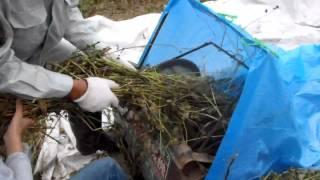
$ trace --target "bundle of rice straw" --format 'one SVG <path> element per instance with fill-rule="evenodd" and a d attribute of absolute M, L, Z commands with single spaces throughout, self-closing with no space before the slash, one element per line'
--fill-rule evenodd
<path fill-rule="evenodd" d="M 142 115 L 141 121 L 150 131 L 153 135 L 161 137 L 161 142 L 163 146 L 180 143 L 188 143 L 194 150 L 209 152 L 214 155 L 222 139 L 226 129 L 229 118 L 232 112 L 234 102 L 225 95 L 218 92 L 215 88 L 215 82 L 213 78 L 181 75 L 173 74 L 175 75 L 162 74 L 151 68 L 138 71 L 134 71 L 126 68 L 112 60 L 103 58 L 104 52 L 89 47 L 84 53 L 80 53 L 64 63 L 54 65 L 54 71 L 69 75 L 77 79 L 81 79 L 92 76 L 110 79 L 120 84 L 120 88 L 113 91 L 119 98 L 122 106 L 134 110 Z M 77 115 L 78 118 L 86 122 L 91 129 L 90 122 L 99 120 L 87 113 L 82 111 L 77 105 L 66 100 L 52 99 L 44 100 L 25 101 L 25 115 L 37 119 L 36 127 L 33 128 L 26 137 L 30 137 L 29 142 L 38 148 L 39 144 L 39 140 L 45 131 L 43 120 L 48 111 L 55 111 L 60 109 L 64 109 Z M 3 134 L 10 119 L 14 112 L 15 105 L 13 96 L 3 95 L 0 98 L 1 113 L 0 126 L 0 133 Z M 210 144 L 209 148 L 206 146 Z"/>

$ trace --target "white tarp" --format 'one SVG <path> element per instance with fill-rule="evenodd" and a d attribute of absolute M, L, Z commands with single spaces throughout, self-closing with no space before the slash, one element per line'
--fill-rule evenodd
<path fill-rule="evenodd" d="M 279 46 L 285 49 L 293 49 L 300 45 L 315 43 L 320 43 L 320 0 L 220 0 L 218 1 L 210 1 L 205 4 L 217 12 L 219 12 L 234 15 L 238 17 L 234 22 L 239 25 L 256 38 Z"/>
<path fill-rule="evenodd" d="M 107 46 L 111 48 L 109 52 L 112 57 L 119 58 L 133 62 L 137 63 L 151 35 L 157 24 L 161 14 L 148 14 L 146 15 L 139 16 L 129 20 L 119 21 L 113 21 L 104 17 L 99 15 L 88 18 L 86 21 L 91 23 L 93 28 L 95 28 L 97 33 L 98 38 L 103 42 L 103 46 Z"/>
<path fill-rule="evenodd" d="M 39 154 L 36 166 L 33 173 L 37 173 L 41 172 L 41 180 L 47 180 L 55 179 L 64 180 L 69 179 L 71 174 L 76 171 L 77 171 L 89 163 L 96 158 L 96 154 L 85 156 L 81 155 L 79 151 L 76 148 L 76 140 L 72 131 L 68 118 L 68 114 L 62 110 L 60 114 L 51 113 L 48 117 L 46 123 L 48 128 L 46 132 L 49 136 L 46 136 L 43 143 L 40 154 Z"/>

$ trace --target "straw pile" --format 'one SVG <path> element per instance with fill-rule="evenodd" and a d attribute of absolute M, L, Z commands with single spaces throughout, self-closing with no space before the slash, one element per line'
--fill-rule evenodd
<path fill-rule="evenodd" d="M 103 58 L 103 51 L 94 50 L 94 48 L 89 48 L 85 53 L 78 54 L 63 64 L 55 65 L 54 70 L 61 73 L 67 74 L 77 79 L 82 79 L 87 77 L 94 76 L 111 79 L 120 84 L 120 88 L 113 91 L 119 98 L 122 106 L 137 111 L 141 116 L 141 122 L 151 131 L 145 133 L 151 133 L 156 136 L 161 138 L 161 145 L 166 146 L 184 142 L 189 144 L 194 151 L 207 152 L 214 155 L 226 130 L 227 123 L 233 108 L 233 102 L 223 94 L 217 92 L 214 87 L 215 82 L 212 78 L 180 75 L 167 75 L 159 73 L 156 69 L 146 69 L 138 72 L 130 70 L 126 68 L 114 61 Z M 82 111 L 76 104 L 63 100 L 49 99 L 51 100 L 40 100 L 33 102 L 25 102 L 26 112 L 26 116 L 32 117 L 37 119 L 37 126 L 26 136 L 31 138 L 27 141 L 39 149 L 39 142 L 45 131 L 45 126 L 43 120 L 48 111 L 54 111 L 60 109 L 64 109 L 76 115 L 80 119 L 86 122 L 89 127 L 94 130 L 90 122 L 95 121 L 100 121 Z M 0 96 L 1 116 L 0 126 L 1 136 L 5 131 L 6 127 L 14 111 L 14 99 L 9 96 Z"/>
<path fill-rule="evenodd" d="M 289 169 L 289 170 L 279 174 L 275 173 L 271 173 L 262 179 L 265 180 L 319 180 L 320 178 L 320 172 L 318 171 L 312 170 L 294 169 Z"/>
<path fill-rule="evenodd" d="M 154 132 L 162 138 L 163 145 L 185 142 L 195 142 L 215 138 L 216 142 L 219 142 L 223 136 L 227 125 L 227 121 L 232 111 L 232 101 L 228 99 L 225 95 L 218 93 L 214 88 L 215 82 L 212 78 L 180 75 L 168 75 L 157 72 L 156 69 L 147 69 L 137 72 L 125 68 L 114 61 L 102 58 L 103 52 L 88 48 L 86 55 L 79 55 L 68 61 L 62 65 L 56 65 L 58 72 L 71 75 L 75 78 L 81 79 L 91 76 L 101 77 L 110 79 L 120 84 L 120 88 L 113 91 L 119 98 L 122 106 L 139 112 L 143 118 L 144 123 L 149 127 L 150 131 Z M 213 130 L 217 130 L 212 134 L 207 134 Z"/>

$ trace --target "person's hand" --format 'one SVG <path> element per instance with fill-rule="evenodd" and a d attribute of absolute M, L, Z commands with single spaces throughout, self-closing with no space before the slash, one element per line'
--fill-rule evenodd
<path fill-rule="evenodd" d="M 68 96 L 69 99 L 73 101 L 80 98 L 80 97 L 84 95 L 88 88 L 88 84 L 86 80 L 80 79 L 82 80 L 74 80 L 73 82 L 73 86 L 71 91 Z"/>
<path fill-rule="evenodd" d="M 23 133 L 26 129 L 32 125 L 33 125 L 33 121 L 32 119 L 23 117 L 23 105 L 21 101 L 22 100 L 16 100 L 16 111 L 5 134 L 4 137 L 5 146 L 6 146 L 7 155 L 9 155 L 16 152 L 20 152 L 23 151 L 22 138 Z"/>
<path fill-rule="evenodd" d="M 75 102 L 83 109 L 90 112 L 96 112 L 101 111 L 105 108 L 112 106 L 114 107 L 118 107 L 119 101 L 118 99 L 112 91 L 111 89 L 118 88 L 119 86 L 118 84 L 111 80 L 95 77 L 90 77 L 86 79 L 87 85 L 79 85 L 82 86 L 87 86 L 87 87 L 84 93 L 79 97 L 72 100 Z"/>

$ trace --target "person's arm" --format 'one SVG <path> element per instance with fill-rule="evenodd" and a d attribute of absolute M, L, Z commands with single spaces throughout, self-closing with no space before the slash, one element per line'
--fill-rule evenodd
<path fill-rule="evenodd" d="M 82 50 L 83 49 L 84 49 L 89 45 L 96 44 L 97 42 L 96 48 L 100 49 L 107 48 L 107 45 L 100 41 L 102 40 L 97 37 L 96 30 L 98 24 L 93 24 L 89 21 L 83 18 L 83 16 L 81 12 L 77 6 L 77 4 L 73 4 L 73 6 L 70 6 L 68 10 L 68 17 L 70 21 L 69 25 L 66 30 L 65 34 L 65 38 L 78 48 Z"/>
<path fill-rule="evenodd" d="M 16 57 L 14 52 L 11 48 L 13 38 L 13 34 L 12 30 L 10 26 L 4 17 L 0 14 L 0 26 L 2 26 L 3 32 L 4 41 L 0 48 L 0 92 L 14 94 L 24 98 L 42 98 L 63 97 L 67 96 L 70 92 L 73 86 L 73 79 L 69 76 L 57 73 L 47 70 L 42 67 L 35 65 L 29 64 L 20 60 L 20 59 Z"/>
<path fill-rule="evenodd" d="M 3 161 L 1 157 L 0 162 L 0 179 L 3 180 L 15 180 L 14 174 L 12 170 L 13 169 L 10 169 Z"/>
<path fill-rule="evenodd" d="M 19 180 L 31 180 L 33 179 L 31 163 L 27 155 L 23 152 L 22 137 L 24 132 L 27 128 L 33 124 L 33 122 L 31 119 L 23 117 L 23 106 L 20 100 L 17 100 L 16 105 L 16 111 L 12 119 L 4 136 L 4 140 L 6 149 L 7 157 L 6 163 L 7 167 L 1 162 L 0 167 L 0 176 L 6 176 L 3 174 L 1 174 L 2 171 L 9 173 L 6 179 Z"/>
<path fill-rule="evenodd" d="M 14 52 L 11 48 L 13 37 L 13 33 L 11 27 L 0 12 L 0 36 L 1 40 L 0 49 L 0 93 L 6 93 L 13 94 L 21 97 L 30 99 L 37 98 L 59 98 L 66 97 L 72 100 L 78 99 L 80 97 L 84 94 L 87 88 L 86 80 L 74 80 L 69 76 L 58 73 L 53 72 L 46 69 L 40 66 L 29 64 L 20 60 L 20 59 L 16 57 Z"/>
<path fill-rule="evenodd" d="M 65 35 L 65 39 L 72 43 L 74 45 L 79 49 L 82 50 L 84 49 L 89 45 L 97 44 L 94 47 L 101 50 L 105 48 L 109 48 L 107 43 L 97 36 L 97 29 L 99 29 L 100 24 L 97 22 L 93 22 L 89 20 L 85 19 L 84 19 L 82 14 L 77 6 L 76 0 L 70 0 L 70 2 L 75 2 L 69 7 L 68 12 L 68 17 L 70 20 L 69 26 L 67 27 Z M 126 67 L 133 70 L 136 70 L 134 66 L 129 62 L 123 59 L 118 59 L 119 63 L 120 63 Z"/>
<path fill-rule="evenodd" d="M 30 160 L 26 154 L 22 152 L 16 152 L 12 154 L 10 154 L 7 158 L 6 163 L 8 167 L 12 170 L 14 178 L 14 180 L 31 180 L 33 179 L 31 163 Z"/>
<path fill-rule="evenodd" d="M 108 80 L 97 78 L 89 78 L 86 80 L 74 80 L 69 76 L 47 70 L 39 66 L 26 63 L 17 58 L 11 48 L 13 37 L 12 29 L 0 11 L 0 25 L 4 31 L 3 30 L 4 44 L 0 48 L 0 93 L 7 93 L 16 95 L 20 97 L 32 99 L 35 98 L 59 98 L 66 97 L 77 103 L 85 110 L 92 112 L 100 111 L 105 108 L 111 105 L 117 106 L 118 100 L 111 91 L 111 88 L 115 88 L 117 87 L 114 82 L 110 83 L 110 80 Z M 102 90 L 106 92 L 101 94 Z"/>

